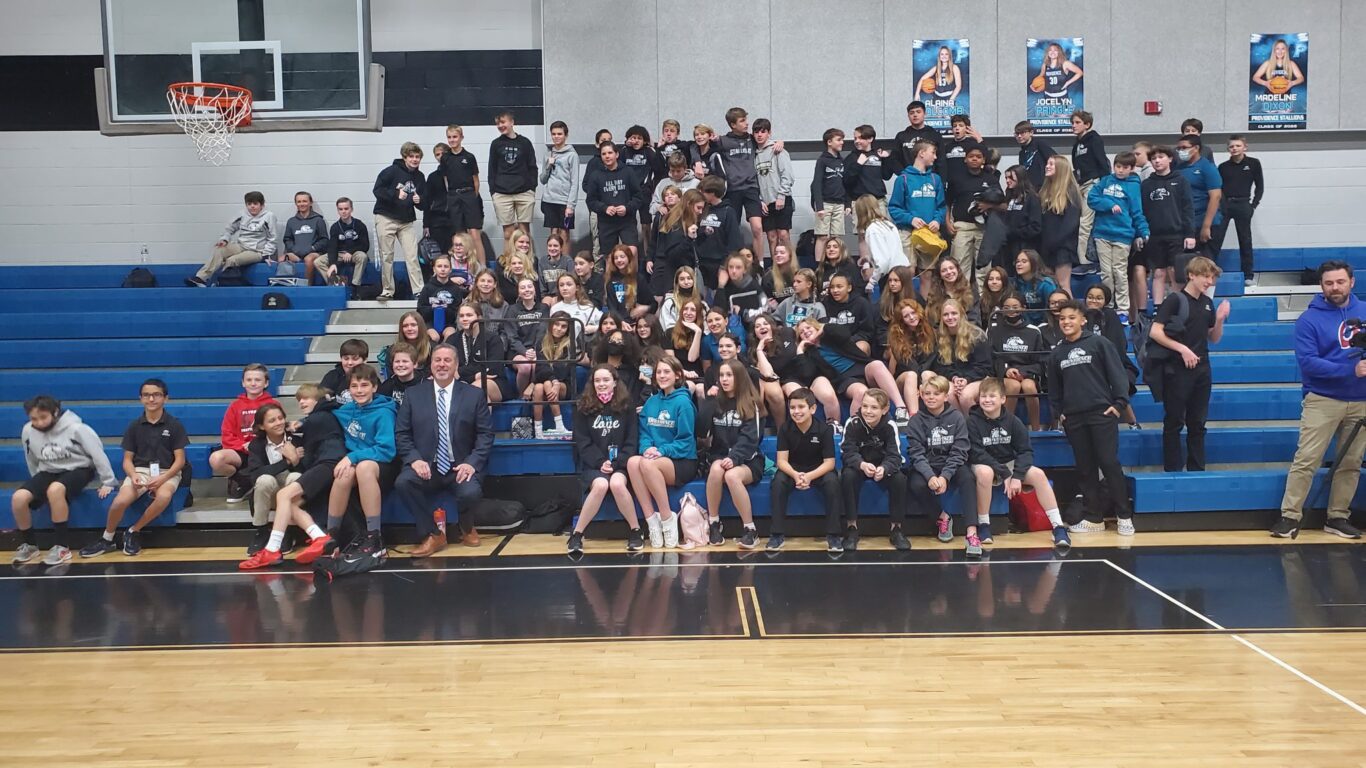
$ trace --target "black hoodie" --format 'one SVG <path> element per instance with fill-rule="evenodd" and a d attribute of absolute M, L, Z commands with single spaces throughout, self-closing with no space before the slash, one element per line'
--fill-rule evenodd
<path fill-rule="evenodd" d="M 921 408 L 916 415 L 912 416 L 906 428 L 910 470 L 919 473 L 926 481 L 938 476 L 949 478 L 968 461 L 969 439 L 966 421 L 960 411 L 946 404 L 938 415 L 932 414 L 928 408 Z"/>
<path fill-rule="evenodd" d="M 491 142 L 488 169 L 488 185 L 491 193 L 502 194 L 518 194 L 535 190 L 538 183 L 538 168 L 535 147 L 526 136 L 518 134 L 514 139 L 501 134 Z"/>
<path fill-rule="evenodd" d="M 348 223 L 339 219 L 331 225 L 329 232 L 329 254 L 330 260 L 333 264 L 337 264 L 337 256 L 339 252 L 353 253 L 362 252 L 369 254 L 371 249 L 368 230 L 365 224 L 353 216 Z"/>
<path fill-rule="evenodd" d="M 619 162 L 613 170 L 602 165 L 588 170 L 582 182 L 582 188 L 586 195 L 587 208 L 599 216 L 599 228 L 617 229 L 624 226 L 635 226 L 635 214 L 649 202 L 644 187 L 638 185 L 634 173 Z M 627 212 L 622 216 L 610 216 L 606 214 L 607 207 L 625 206 Z"/>
<path fill-rule="evenodd" d="M 948 362 L 938 355 L 930 368 L 940 375 L 951 380 L 960 377 L 970 381 L 978 381 L 990 375 L 992 371 L 991 346 L 987 337 L 983 337 L 971 347 L 967 360 Z"/>
<path fill-rule="evenodd" d="M 738 308 L 741 312 L 741 317 L 747 326 L 753 317 L 766 304 L 760 281 L 750 274 L 745 274 L 740 281 L 732 280 L 715 292 L 713 302 L 715 306 L 725 307 L 732 311 Z"/>
<path fill-rule="evenodd" d="M 1195 237 L 1195 227 L 1189 182 L 1184 175 L 1174 170 L 1165 175 L 1153 174 L 1141 183 L 1142 204 L 1144 216 L 1147 220 L 1152 237 Z"/>
<path fill-rule="evenodd" d="M 698 235 L 696 239 L 696 254 L 699 262 L 707 266 L 714 272 L 716 267 L 723 263 L 729 254 L 739 249 L 742 243 L 739 227 L 739 217 L 736 212 L 729 204 L 723 200 L 707 208 L 698 224 Z"/>
<path fill-rule="evenodd" d="M 458 308 L 468 294 L 467 289 L 450 280 L 443 284 L 433 277 L 426 281 L 422 290 L 417 298 L 416 307 L 428 327 L 437 330 L 439 334 L 446 328 L 456 327 L 456 316 Z M 435 326 L 435 307 L 443 307 L 445 311 L 445 322 L 440 328 Z"/>
<path fill-rule="evenodd" d="M 616 457 L 612 462 L 615 471 L 624 472 L 629 458 L 638 452 L 638 427 L 639 419 L 634 407 L 628 407 L 623 413 L 615 413 L 606 405 L 598 413 L 589 413 L 581 408 L 575 408 L 572 420 L 573 445 L 580 472 L 599 471 L 603 462 L 608 461 L 611 447 L 616 446 Z"/>
<path fill-rule="evenodd" d="M 868 425 L 859 413 L 853 413 L 844 426 L 841 447 L 841 460 L 844 468 L 858 468 L 859 464 L 865 462 L 883 467 L 888 475 L 900 471 L 903 464 L 898 433 L 895 425 L 885 415 L 876 425 Z"/>
<path fill-rule="evenodd" d="M 939 131 L 925 123 L 918 129 L 908 126 L 896 134 L 894 138 L 895 146 L 892 150 L 892 159 L 896 161 L 894 171 L 898 173 L 913 164 L 915 159 L 914 145 L 920 141 L 926 141 L 938 147 L 942 137 Z"/>
<path fill-rule="evenodd" d="M 459 378 L 467 383 L 472 383 L 476 374 L 483 373 L 486 378 L 503 377 L 506 370 L 506 363 L 500 361 L 507 360 L 508 354 L 504 339 L 499 333 L 485 330 L 472 338 L 465 333 L 457 333 L 451 337 L 450 342 L 456 349 Z"/>
<path fill-rule="evenodd" d="M 1047 379 L 1050 404 L 1055 414 L 1073 415 L 1101 411 L 1112 406 L 1122 411 L 1127 403 L 1129 382 L 1114 346 L 1104 338 L 1083 330 L 1082 335 L 1075 341 L 1062 340 L 1053 350 L 1049 358 Z"/>
<path fill-rule="evenodd" d="M 1003 409 L 997 419 L 988 418 L 979 405 L 971 409 L 967 419 L 970 443 L 970 459 L 972 463 L 992 467 L 998 482 L 1012 476 L 1022 481 L 1033 464 L 1033 452 L 1028 430 L 1018 418 Z M 1014 462 L 1013 474 L 1007 466 L 1010 462 Z"/>
<path fill-rule="evenodd" d="M 811 185 L 811 203 L 813 211 L 822 212 L 825 204 L 833 204 L 848 205 L 849 200 L 845 182 L 845 160 L 827 149 L 817 159 Z"/>
<path fill-rule="evenodd" d="M 1093 128 L 1080 136 L 1076 137 L 1072 152 L 1072 159 L 1074 174 L 1079 185 L 1084 185 L 1108 175 L 1111 171 L 1111 167 L 1103 140 Z"/>
<path fill-rule="evenodd" d="M 869 301 L 857 292 L 852 292 L 844 302 L 838 302 L 828 295 L 821 301 L 826 313 L 825 326 L 847 326 L 851 342 L 864 341 L 870 344 L 874 344 L 875 328 L 874 318 L 876 314 Z"/>
<path fill-rule="evenodd" d="M 648 203 L 648 199 L 653 190 L 654 184 L 655 150 L 647 144 L 639 150 L 634 150 L 628 145 L 623 145 L 619 154 L 619 165 L 625 169 L 635 190 L 639 191 Z M 644 204 L 641 208 L 648 208 Z"/>
<path fill-rule="evenodd" d="M 319 400 L 311 414 L 303 419 L 301 429 L 302 436 L 301 445 L 305 453 L 297 468 L 301 473 L 321 462 L 337 462 L 347 454 L 341 425 L 332 413 L 339 406 L 335 400 Z"/>
<path fill-rule="evenodd" d="M 855 149 L 844 159 L 844 178 L 849 200 L 856 200 L 863 195 L 871 195 L 880 200 L 887 198 L 886 180 L 893 177 L 893 165 L 890 157 L 885 159 L 879 156 L 875 148 L 867 152 Z M 861 157 L 867 157 L 863 163 L 858 162 Z"/>
<path fill-rule="evenodd" d="M 704 400 L 696 422 L 697 437 L 701 439 L 710 436 L 710 446 L 706 453 L 707 464 L 729 457 L 736 466 L 749 464 L 759 454 L 761 429 L 758 408 L 752 418 L 744 420 L 734 407 L 734 403 L 720 396 Z"/>
<path fill-rule="evenodd" d="M 425 209 L 426 203 L 425 187 L 426 178 L 420 169 L 411 170 L 407 168 L 403 159 L 395 159 L 390 166 L 382 170 L 377 177 L 372 191 L 375 197 L 374 214 L 381 215 L 401 223 L 409 223 L 416 220 L 415 209 Z M 399 200 L 398 191 L 401 186 L 406 193 L 406 198 Z M 415 205 L 413 201 L 414 194 L 421 198 L 421 202 Z"/>
<path fill-rule="evenodd" d="M 1027 378 L 1037 380 L 1041 377 L 1048 350 L 1044 344 L 1040 330 L 1023 322 L 1023 314 L 1017 324 L 1011 324 L 1002 312 L 999 320 L 988 329 L 988 341 L 993 363 L 993 375 L 1004 379 L 1007 369 L 1016 368 Z"/>

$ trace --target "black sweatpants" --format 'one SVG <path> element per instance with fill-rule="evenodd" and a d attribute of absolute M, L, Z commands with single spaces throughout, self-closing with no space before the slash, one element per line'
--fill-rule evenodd
<path fill-rule="evenodd" d="M 900 471 L 885 474 L 881 481 L 872 480 L 856 467 L 845 466 L 841 473 L 841 484 L 843 491 L 845 517 L 850 526 L 857 522 L 860 492 L 865 481 L 875 482 L 886 490 L 889 498 L 888 511 L 892 522 L 897 525 L 904 523 L 906 511 L 906 495 L 907 487 L 905 475 Z"/>
<path fill-rule="evenodd" d="M 826 532 L 831 535 L 842 534 L 841 521 L 842 508 L 840 480 L 836 472 L 828 472 L 812 482 L 812 490 L 817 490 L 822 494 L 825 506 Z M 770 484 L 771 516 L 770 535 L 783 534 L 790 496 L 796 488 L 794 479 L 780 470 L 774 477 Z"/>
<path fill-rule="evenodd" d="M 1182 471 L 1183 467 L 1189 471 L 1204 471 L 1206 462 L 1205 443 L 1206 425 L 1212 386 L 1211 366 L 1203 361 L 1195 369 L 1187 369 L 1178 360 L 1167 363 L 1163 375 L 1163 450 L 1164 470 L 1171 472 Z M 1186 457 L 1183 463 L 1181 436 L 1183 426 L 1186 431 Z"/>
<path fill-rule="evenodd" d="M 1253 259 L 1253 245 L 1251 227 L 1253 209 L 1250 199 L 1225 199 L 1222 204 L 1223 221 L 1212 228 L 1211 245 L 1216 255 L 1222 248 L 1230 223 L 1234 226 L 1238 241 L 1240 254 L 1240 266 L 1245 278 L 1251 279 L 1254 270 Z"/>
<path fill-rule="evenodd" d="M 976 481 L 970 465 L 965 463 L 957 469 L 949 481 L 949 489 L 956 491 L 960 515 L 966 525 L 977 525 L 977 494 Z M 912 467 L 907 470 L 909 491 L 912 499 L 918 507 L 925 509 L 933 520 L 937 520 L 941 513 L 946 512 L 942 504 L 943 496 L 930 490 L 927 479 Z"/>
<path fill-rule="evenodd" d="M 1084 519 L 1094 522 L 1102 522 L 1107 508 L 1113 508 L 1118 519 L 1132 518 L 1132 510 L 1128 498 L 1127 484 L 1118 457 L 1118 417 L 1105 414 L 1102 410 L 1081 413 L 1068 413 L 1063 424 L 1066 436 L 1072 449 L 1079 476 L 1079 483 L 1085 506 Z M 1102 484 L 1101 473 L 1105 476 Z"/>

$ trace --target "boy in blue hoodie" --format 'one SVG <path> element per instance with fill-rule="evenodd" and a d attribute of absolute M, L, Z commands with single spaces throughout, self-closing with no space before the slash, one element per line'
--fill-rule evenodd
<path fill-rule="evenodd" d="M 1095 239 L 1102 280 L 1112 291 L 1118 316 L 1123 324 L 1128 324 L 1127 311 L 1130 305 L 1128 270 L 1130 249 L 1141 250 L 1149 234 L 1149 227 L 1142 208 L 1141 184 L 1134 170 L 1137 164 L 1135 153 L 1126 151 L 1118 154 L 1113 164 L 1113 171 L 1091 187 L 1086 201 L 1095 216 L 1092 234 Z"/>
<path fill-rule="evenodd" d="M 337 408 L 333 413 L 342 428 L 347 453 L 336 465 L 333 472 L 335 478 L 329 495 L 327 533 L 336 542 L 354 488 L 358 491 L 362 510 L 365 518 L 366 534 L 352 543 L 359 555 L 383 559 L 387 553 L 380 533 L 382 493 L 392 488 L 397 475 L 395 434 L 396 408 L 393 400 L 377 393 L 380 383 L 375 367 L 363 363 L 350 370 L 347 386 L 353 400 Z"/>
<path fill-rule="evenodd" d="M 909 260 L 920 269 L 926 269 L 933 265 L 934 258 L 921 258 L 912 252 L 911 235 L 915 229 L 926 227 L 937 234 L 943 225 L 946 211 L 946 200 L 944 184 L 938 175 L 932 170 L 937 156 L 937 147 L 931 141 L 920 141 L 915 146 L 914 162 L 897 175 L 888 205 L 889 215 L 899 229 L 903 248 Z"/>

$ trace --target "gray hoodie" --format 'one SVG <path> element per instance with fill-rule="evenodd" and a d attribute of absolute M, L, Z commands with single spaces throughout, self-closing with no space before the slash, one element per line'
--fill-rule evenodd
<path fill-rule="evenodd" d="M 548 158 L 554 160 L 553 164 L 542 165 L 539 180 L 542 187 L 542 202 L 564 205 L 572 209 L 577 204 L 579 189 L 577 182 L 579 158 L 571 145 L 567 144 L 561 149 L 549 148 Z"/>
<path fill-rule="evenodd" d="M 698 186 L 700 182 L 695 177 L 691 170 L 684 170 L 684 179 L 677 181 L 667 176 L 656 184 L 649 207 L 651 216 L 657 215 L 663 203 L 662 196 L 664 191 L 671 186 L 676 186 L 681 192 L 685 192 Z"/>
<path fill-rule="evenodd" d="M 780 302 L 776 308 L 775 315 L 779 321 L 790 327 L 795 328 L 796 324 L 805 318 L 812 318 L 823 321 L 827 315 L 824 305 L 816 298 L 806 301 L 802 301 L 794 294 Z"/>
<path fill-rule="evenodd" d="M 781 153 L 775 153 L 772 141 L 757 150 L 755 164 L 761 200 L 766 203 L 771 204 L 781 197 L 785 198 L 791 195 L 795 179 L 790 154 L 785 151 Z"/>
<path fill-rule="evenodd" d="M 284 231 L 283 242 L 286 252 L 302 257 L 311 253 L 324 254 L 330 250 L 328 226 L 323 216 L 314 210 L 309 217 L 302 219 L 296 215 L 288 219 Z"/>
<path fill-rule="evenodd" d="M 100 437 L 73 412 L 61 409 L 52 428 L 47 431 L 36 430 L 31 423 L 24 425 L 21 436 L 30 475 L 40 472 L 63 472 L 92 466 L 96 469 L 101 485 L 113 488 L 118 485 Z"/>
<path fill-rule="evenodd" d="M 258 252 L 267 257 L 273 256 L 277 251 L 276 238 L 279 227 L 275 214 L 263 208 L 260 214 L 253 216 L 245 209 L 239 217 L 229 224 L 220 239 L 230 243 L 236 240 L 246 249 Z"/>

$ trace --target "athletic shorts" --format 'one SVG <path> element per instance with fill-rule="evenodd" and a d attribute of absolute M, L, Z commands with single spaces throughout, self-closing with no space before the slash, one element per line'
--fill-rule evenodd
<path fill-rule="evenodd" d="M 794 205 L 793 199 L 790 195 L 785 198 L 783 209 L 776 209 L 772 203 L 768 205 L 768 214 L 762 217 L 763 232 L 783 231 L 790 230 L 792 226 Z"/>
<path fill-rule="evenodd" d="M 333 474 L 337 461 L 321 461 L 311 467 L 296 478 L 293 482 L 297 482 L 301 487 L 305 503 L 326 496 L 329 492 L 334 479 Z"/>
<path fill-rule="evenodd" d="M 861 384 L 867 387 L 867 382 L 864 376 L 864 366 L 856 364 L 832 382 L 833 386 L 840 398 L 845 398 L 847 392 L 850 387 L 856 384 Z"/>
<path fill-rule="evenodd" d="M 546 229 L 567 229 L 564 225 L 567 205 L 542 201 L 540 204 L 540 208 L 543 215 L 543 224 Z"/>
<path fill-rule="evenodd" d="M 737 213 L 743 211 L 743 219 L 762 217 L 762 209 L 758 186 L 752 188 L 727 192 L 724 199 Z"/>
<path fill-rule="evenodd" d="M 1161 236 L 1150 238 L 1145 244 L 1139 257 L 1149 269 L 1160 269 L 1175 266 L 1178 257 L 1183 253 L 1184 238 L 1177 236 Z"/>
<path fill-rule="evenodd" d="M 820 236 L 845 235 L 845 203 L 828 203 L 823 204 L 824 217 L 817 217 L 815 228 L 815 235 Z"/>
<path fill-rule="evenodd" d="M 763 454 L 759 453 L 750 461 L 740 465 L 749 469 L 751 477 L 745 484 L 748 486 L 756 485 L 764 476 L 765 464 L 765 459 Z M 704 472 L 709 472 L 713 463 L 725 458 L 725 456 L 709 457 L 704 468 Z"/>
<path fill-rule="evenodd" d="M 38 472 L 22 485 L 20 489 L 29 491 L 32 495 L 29 505 L 30 509 L 36 510 L 47 503 L 47 491 L 52 484 L 60 482 L 65 488 L 65 497 L 69 503 L 78 497 L 94 478 L 96 473 L 93 466 L 57 472 Z"/>
<path fill-rule="evenodd" d="M 602 473 L 599 469 L 585 469 L 580 471 L 579 476 L 579 480 L 582 492 L 586 496 L 595 480 L 599 478 L 608 480 L 615 475 L 621 475 L 626 479 L 627 473 L 623 470 L 614 470 L 610 475 Z"/>
<path fill-rule="evenodd" d="M 680 487 L 697 478 L 699 462 L 694 458 L 675 458 L 670 460 L 673 462 L 675 477 L 674 483 L 670 486 L 675 488 Z"/>
<path fill-rule="evenodd" d="M 447 209 L 452 229 L 457 232 L 482 229 L 484 225 L 484 210 L 482 198 L 471 191 L 460 193 L 451 193 L 447 199 Z M 443 245 L 449 246 L 449 242 Z"/>
<path fill-rule="evenodd" d="M 640 236 L 639 229 L 635 225 L 634 217 L 611 217 L 599 215 L 598 220 L 598 241 L 600 250 L 604 256 L 618 243 L 630 246 L 640 246 Z"/>

